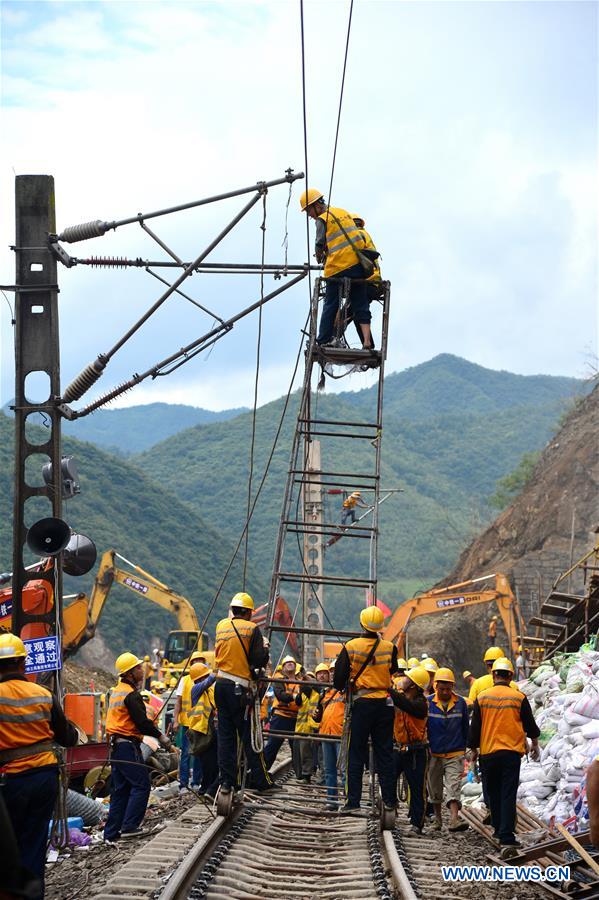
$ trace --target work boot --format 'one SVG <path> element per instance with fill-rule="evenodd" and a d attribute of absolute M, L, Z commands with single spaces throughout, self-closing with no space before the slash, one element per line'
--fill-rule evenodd
<path fill-rule="evenodd" d="M 433 831 L 437 831 L 438 832 L 442 830 L 442 818 L 437 816 L 431 826 Z"/>
<path fill-rule="evenodd" d="M 414 825 L 411 825 L 409 829 L 409 834 L 412 836 L 418 836 L 418 837 L 422 836 L 422 829 Z"/>
<path fill-rule="evenodd" d="M 467 823 L 456 818 L 451 820 L 448 827 L 449 831 L 453 833 L 456 832 L 460 832 L 464 831 L 468 829 L 468 825 Z"/>
<path fill-rule="evenodd" d="M 339 815 L 351 815 L 359 810 L 359 806 L 351 805 L 346 803 L 339 811 Z"/>

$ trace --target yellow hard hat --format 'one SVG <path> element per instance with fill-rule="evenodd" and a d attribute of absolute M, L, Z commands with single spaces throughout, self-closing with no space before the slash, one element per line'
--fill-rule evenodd
<path fill-rule="evenodd" d="M 144 701 L 148 702 L 151 698 L 152 695 L 150 691 L 146 690 L 144 690 L 140 692 L 140 694 L 144 700 Z"/>
<path fill-rule="evenodd" d="M 193 663 L 195 661 L 200 661 L 204 660 L 204 652 L 195 650 L 191 655 L 190 658 L 190 663 Z"/>
<path fill-rule="evenodd" d="M 435 660 L 429 657 L 421 661 L 421 665 L 428 673 L 436 673 L 439 667 Z"/>
<path fill-rule="evenodd" d="M 405 670 L 409 668 L 409 666 L 408 662 L 404 659 L 400 657 L 397 661 L 397 665 L 399 669 L 401 669 Z"/>
<path fill-rule="evenodd" d="M 494 661 L 500 658 L 505 658 L 503 650 L 496 646 L 488 648 L 484 656 L 484 663 Z"/>
<path fill-rule="evenodd" d="M 296 661 L 294 657 L 290 655 L 286 655 L 282 660 L 281 663 L 281 667 L 287 663 L 292 663 L 295 665 L 297 665 Z"/>
<path fill-rule="evenodd" d="M 465 670 L 462 674 L 462 677 L 464 680 L 472 676 L 472 674 L 469 670 Z"/>
<path fill-rule="evenodd" d="M 493 662 L 492 670 L 493 672 L 497 671 L 508 672 L 513 675 L 514 673 L 514 669 L 510 660 L 504 657 L 500 657 Z"/>
<path fill-rule="evenodd" d="M 520 644 L 518 647 L 518 652 L 522 652 L 523 650 L 523 648 Z"/>
<path fill-rule="evenodd" d="M 429 685 L 429 675 L 425 669 L 419 666 L 409 669 L 405 674 L 412 682 L 422 690 L 423 690 Z"/>
<path fill-rule="evenodd" d="M 375 632 L 380 631 L 383 627 L 384 619 L 384 615 L 381 609 L 376 606 L 368 606 L 361 611 L 360 616 L 360 623 L 364 629 Z"/>
<path fill-rule="evenodd" d="M 306 675 L 307 678 L 310 678 L 315 679 L 315 673 L 311 671 L 306 671 L 305 675 Z"/>
<path fill-rule="evenodd" d="M 139 658 L 134 654 L 130 652 L 126 652 L 118 656 L 115 662 L 115 669 L 119 675 L 124 675 L 138 665 L 142 664 L 143 660 Z"/>
<path fill-rule="evenodd" d="M 210 670 L 208 666 L 204 663 L 200 662 L 197 662 L 190 666 L 189 674 L 190 678 L 195 681 L 196 679 L 200 678 L 209 674 Z"/>
<path fill-rule="evenodd" d="M 352 496 L 357 497 L 361 497 L 361 491 L 360 491 L 357 490 L 352 492 Z"/>
<path fill-rule="evenodd" d="M 496 621 L 498 620 L 498 616 L 497 615 L 493 615 L 495 616 L 492 616 L 492 621 Z"/>
<path fill-rule="evenodd" d="M 408 667 L 410 668 L 414 668 L 419 666 L 420 664 L 420 659 L 419 661 L 416 657 L 412 657 L 408 659 Z"/>
<path fill-rule="evenodd" d="M 171 677 L 169 683 L 169 687 L 173 688 L 177 686 L 178 682 L 176 677 L 172 676 L 174 677 Z"/>
<path fill-rule="evenodd" d="M 296 674 L 302 673 L 301 672 L 302 668 L 302 664 L 298 662 L 296 662 L 295 665 L 295 670 Z"/>
<path fill-rule="evenodd" d="M 315 673 L 317 674 L 322 671 L 328 672 L 329 670 L 329 664 L 322 662 L 317 665 L 315 669 Z"/>
<path fill-rule="evenodd" d="M 318 190 L 313 188 L 309 188 L 300 195 L 300 206 L 303 212 L 309 206 L 319 200 L 323 200 L 323 194 Z"/>
<path fill-rule="evenodd" d="M 145 655 L 143 659 L 144 662 L 149 661 L 150 661 L 150 659 L 149 655 Z"/>
<path fill-rule="evenodd" d="M 17 636 L 11 633 L 0 634 L 0 659 L 23 658 L 27 656 L 27 652 L 23 641 Z"/>
<path fill-rule="evenodd" d="M 455 683 L 455 677 L 453 671 L 448 668 L 442 667 L 437 669 L 434 678 L 434 682 L 441 681 Z"/>
<path fill-rule="evenodd" d="M 254 611 L 254 602 L 251 596 L 247 593 L 243 592 L 240 592 L 234 595 L 230 603 L 230 607 L 238 607 Z"/>

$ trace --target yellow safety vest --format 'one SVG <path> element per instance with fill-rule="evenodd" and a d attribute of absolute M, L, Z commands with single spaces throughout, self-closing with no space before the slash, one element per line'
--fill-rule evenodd
<path fill-rule="evenodd" d="M 487 690 L 480 694 L 477 699 L 480 708 L 481 720 L 480 752 L 481 756 L 503 750 L 515 751 L 522 755 L 526 752 L 526 735 L 521 719 L 521 708 L 525 695 L 520 691 L 504 685 L 496 685 L 491 689 Z"/>
<path fill-rule="evenodd" d="M 127 695 L 134 691 L 133 687 L 125 682 L 119 681 L 116 687 L 111 690 L 108 711 L 106 721 L 106 733 L 129 737 L 135 737 L 141 740 L 143 736 L 131 718 L 124 702 Z"/>
<path fill-rule="evenodd" d="M 184 726 L 189 726 L 189 715 L 191 708 L 191 690 L 194 683 L 188 673 L 183 679 L 183 684 L 181 698 L 181 707 L 178 718 L 178 724 Z"/>
<path fill-rule="evenodd" d="M 14 749 L 43 741 L 52 741 L 54 737 L 51 725 L 52 695 L 48 690 L 34 683 L 17 679 L 0 682 L 0 750 Z M 48 751 L 21 758 L 4 764 L 0 766 L 1 771 L 10 774 L 16 774 L 37 767 L 57 764 L 57 758 L 55 753 Z"/>
<path fill-rule="evenodd" d="M 318 730 L 318 724 L 314 722 L 313 715 L 316 709 L 320 695 L 317 690 L 312 690 L 308 696 L 302 694 L 302 701 L 298 711 L 295 728 L 295 733 L 306 734 L 312 733 Z"/>
<path fill-rule="evenodd" d="M 355 249 L 364 250 L 365 243 L 362 230 L 357 227 L 349 212 L 343 209 L 330 206 L 327 210 L 318 217 L 324 221 L 326 228 L 326 247 L 327 253 L 324 268 L 324 277 L 331 277 L 359 263 Z"/>
<path fill-rule="evenodd" d="M 375 260 L 373 260 L 374 270 L 373 274 L 366 280 L 370 282 L 378 282 L 382 279 L 380 266 L 379 263 L 379 257 Z M 370 235 L 366 230 L 362 228 L 361 233 L 364 239 L 364 249 L 369 250 L 376 250 L 376 247 Z"/>
<path fill-rule="evenodd" d="M 247 655 L 253 632 L 257 626 L 254 622 L 239 618 L 232 620 L 226 618 L 217 623 L 215 641 L 215 669 L 249 680 L 251 676 Z"/>
<path fill-rule="evenodd" d="M 188 717 L 188 724 L 190 729 L 204 734 L 208 733 L 208 728 L 210 716 L 215 708 L 214 689 L 214 685 L 211 686 L 205 690 L 199 699 L 196 705 L 191 708 Z"/>
<path fill-rule="evenodd" d="M 349 641 L 345 646 L 350 662 L 350 678 L 354 684 L 354 695 L 363 696 L 369 699 L 378 699 L 385 698 L 392 684 L 390 668 L 392 660 L 394 646 L 390 641 L 380 640 L 376 650 L 370 661 L 363 670 L 355 683 L 354 680 L 370 653 L 375 637 L 371 638 L 355 638 Z"/>
<path fill-rule="evenodd" d="M 471 686 L 468 699 L 473 703 L 480 693 L 493 687 L 494 685 L 493 677 L 492 673 L 488 673 L 488 674 L 481 676 L 475 680 Z M 516 690 L 517 686 L 514 681 L 510 681 L 510 687 Z"/>

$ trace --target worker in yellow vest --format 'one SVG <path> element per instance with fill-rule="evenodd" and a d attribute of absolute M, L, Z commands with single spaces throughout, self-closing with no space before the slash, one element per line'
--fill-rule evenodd
<path fill-rule="evenodd" d="M 340 691 L 325 682 L 323 677 L 323 684 L 327 684 L 327 688 L 321 696 L 313 717 L 315 722 L 319 723 L 319 732 L 323 737 L 321 743 L 323 758 L 324 777 L 327 790 L 327 810 L 336 811 L 338 807 L 338 765 L 340 746 L 345 714 L 345 693 Z M 316 669 L 317 679 L 322 668 L 326 663 L 321 663 Z M 329 664 L 329 671 L 334 674 L 335 660 Z M 331 736 L 339 740 L 330 740 Z"/>
<path fill-rule="evenodd" d="M 473 762 L 478 758 L 481 770 L 485 778 L 489 800 L 490 812 L 495 837 L 503 848 L 502 855 L 506 858 L 514 854 L 516 845 L 515 831 L 517 794 L 522 756 L 528 752 L 527 736 L 531 741 L 531 754 L 534 759 L 539 759 L 538 740 L 540 731 L 536 723 L 528 700 L 522 692 L 509 685 L 514 673 L 512 663 L 506 658 L 499 658 L 493 662 L 492 671 L 494 686 L 480 693 L 474 702 L 468 741 Z"/>
<path fill-rule="evenodd" d="M 191 754 L 199 759 L 202 775 L 198 790 L 199 795 L 214 797 L 218 786 L 218 736 L 216 724 L 216 704 L 214 693 L 215 674 L 205 663 L 196 662 L 191 665 L 189 675 L 193 685 L 191 692 L 191 706 L 188 716 L 188 741 Z"/>
<path fill-rule="evenodd" d="M 179 767 L 179 790 L 181 794 L 189 791 L 190 757 L 187 731 L 189 726 L 188 718 L 191 707 L 191 694 L 193 682 L 189 671 L 179 681 L 177 685 L 173 720 L 175 724 L 174 732 L 177 736 L 177 742 L 180 748 Z M 191 788 L 197 791 L 202 780 L 201 764 L 198 757 L 192 757 Z M 194 650 L 189 660 L 190 666 L 199 661 L 204 659 L 203 653 Z"/>
<path fill-rule="evenodd" d="M 316 686 L 317 682 L 315 673 L 306 672 L 305 679 L 306 685 L 296 686 L 297 692 L 295 700 L 298 706 L 298 711 L 295 724 L 295 735 L 293 751 L 295 756 L 294 765 L 298 782 L 310 783 L 314 769 L 314 742 L 308 738 L 296 737 L 300 735 L 312 736 L 318 732 L 318 723 L 313 719 L 320 697 L 320 693 Z"/>
<path fill-rule="evenodd" d="M 333 327 L 339 307 L 341 279 L 346 278 L 351 279 L 350 304 L 352 315 L 360 333 L 363 349 L 374 348 L 370 325 L 371 320 L 366 280 L 374 271 L 373 261 L 378 255 L 378 251 L 367 248 L 365 238 L 347 210 L 326 205 L 321 192 L 311 187 L 300 196 L 300 206 L 316 223 L 315 255 L 318 262 L 324 262 L 324 276 L 327 281 L 324 303 L 317 340 L 319 344 L 329 343 L 333 337 Z M 358 256 L 365 251 L 371 262 L 371 270 L 366 272 Z"/>
<path fill-rule="evenodd" d="M 237 748 L 238 740 L 242 742 L 253 787 L 264 792 L 273 786 L 267 771 L 262 753 L 257 753 L 252 745 L 250 706 L 254 701 L 254 693 L 259 672 L 268 663 L 269 651 L 268 641 L 262 636 L 259 626 L 250 620 L 255 606 L 252 597 L 244 592 L 239 592 L 231 599 L 229 612 L 230 616 L 217 623 L 215 641 L 215 659 L 216 679 L 214 696 L 218 713 L 218 755 L 220 790 L 224 794 L 230 794 L 237 782 Z"/>
<path fill-rule="evenodd" d="M 494 662 L 500 658 L 505 658 L 504 650 L 496 646 L 492 646 L 487 649 L 484 656 L 484 661 L 487 672 L 486 674 L 475 679 L 470 688 L 468 699 L 473 703 L 479 693 L 493 687 L 494 681 L 492 671 Z M 515 688 L 516 684 L 512 680 L 511 686 Z"/>
<path fill-rule="evenodd" d="M 28 881 L 29 897 L 36 900 L 44 897 L 44 874 L 48 828 L 58 793 L 58 768 L 57 745 L 72 747 L 78 742 L 77 729 L 66 719 L 58 701 L 46 688 L 28 680 L 25 675 L 27 652 L 23 641 L 11 633 L 0 634 L 0 791 L 13 829 L 25 872 L 13 872 L 19 882 L 9 886 L 15 890 L 8 890 L 9 863 L 16 864 L 16 860 L 3 859 L 0 864 L 0 893 L 4 896 L 26 896 L 21 890 Z"/>
<path fill-rule="evenodd" d="M 347 642 L 342 648 L 335 664 L 333 684 L 337 690 L 346 690 L 352 702 L 347 773 L 347 802 L 340 812 L 346 814 L 360 807 L 364 763 L 368 758 L 368 742 L 370 737 L 372 743 L 375 769 L 378 775 L 383 804 L 386 810 L 394 810 L 396 805 L 396 792 L 393 759 L 393 704 L 389 694 L 392 684 L 392 676 L 397 670 L 397 648 L 389 641 L 379 638 L 384 622 L 384 613 L 376 606 L 368 606 L 360 612 L 360 623 L 363 630 L 362 635 Z"/>
<path fill-rule="evenodd" d="M 367 509 L 369 508 L 367 503 L 363 502 L 361 498 L 361 491 L 358 490 L 351 493 L 343 499 L 342 510 L 342 515 L 341 524 L 345 525 L 348 521 L 353 524 L 356 520 L 356 516 L 355 511 L 356 507 Z"/>
<path fill-rule="evenodd" d="M 112 788 L 109 814 L 104 827 L 104 840 L 111 843 L 120 838 L 135 838 L 147 833 L 140 827 L 146 811 L 150 790 L 150 777 L 141 752 L 141 743 L 144 735 L 156 738 L 168 751 L 173 749 L 171 742 L 157 727 L 148 715 L 140 690 L 143 683 L 143 660 L 132 653 L 126 652 L 117 657 L 115 669 L 119 676 L 118 684 L 111 690 L 106 723 L 106 732 L 109 737 Z"/>
<path fill-rule="evenodd" d="M 264 752 L 265 763 L 270 770 L 281 747 L 287 737 L 292 754 L 295 761 L 293 738 L 299 706 L 297 702 L 298 686 L 296 682 L 300 679 L 296 677 L 302 670 L 292 655 L 282 658 L 281 671 L 273 676 L 274 699 L 269 727 L 269 737 Z"/>

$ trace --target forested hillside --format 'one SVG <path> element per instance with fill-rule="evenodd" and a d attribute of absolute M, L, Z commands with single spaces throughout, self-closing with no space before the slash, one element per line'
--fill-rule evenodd
<path fill-rule="evenodd" d="M 166 488 L 152 483 L 134 466 L 93 446 L 67 437 L 64 441 L 64 453 L 75 455 L 79 468 L 82 494 L 65 504 L 63 516 L 73 528 L 90 536 L 100 552 L 111 547 L 143 567 L 177 591 L 188 597 L 195 607 L 201 620 L 216 591 L 233 549 L 232 543 L 213 523 L 206 520 L 191 506 L 185 504 Z M 165 636 L 168 629 L 177 627 L 175 619 L 150 602 L 141 599 L 121 586 L 115 586 L 105 607 L 100 630 L 115 652 L 126 647 L 138 652 L 145 650 L 151 637 Z M 0 567 L 2 571 L 12 569 L 11 555 L 12 533 L 13 421 L 0 413 Z M 229 577 L 218 609 L 219 613 L 225 609 L 227 596 L 239 589 L 241 569 L 238 563 Z M 67 591 L 90 591 L 94 572 L 80 578 L 67 580 Z M 268 579 L 259 577 L 251 569 L 247 586 L 259 597 L 264 597 Z M 46 508 L 34 505 L 28 524 L 49 512 Z M 216 620 L 214 615 L 209 623 L 212 630 Z"/>

